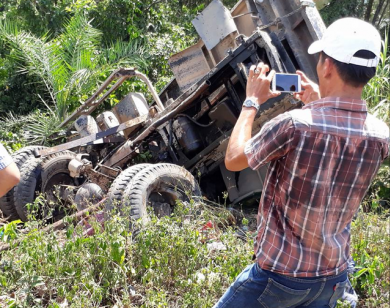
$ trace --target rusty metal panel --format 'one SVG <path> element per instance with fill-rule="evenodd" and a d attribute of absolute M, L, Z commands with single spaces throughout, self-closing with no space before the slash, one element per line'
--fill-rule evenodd
<path fill-rule="evenodd" d="M 219 42 L 233 32 L 237 30 L 236 26 L 232 17 L 228 9 L 224 7 L 221 1 L 217 0 L 213 0 L 206 8 L 203 12 L 198 15 L 192 22 L 196 30 L 209 50 L 213 49 Z"/>
<path fill-rule="evenodd" d="M 249 12 L 246 4 L 245 1 L 241 0 L 232 8 L 231 13 L 239 33 L 249 37 L 256 29 L 255 23 L 253 22 L 252 15 L 253 13 Z"/>
<path fill-rule="evenodd" d="M 203 77 L 218 63 L 226 57 L 228 50 L 234 49 L 236 46 L 235 38 L 238 34 L 237 29 L 231 14 L 223 5 L 219 0 L 214 0 L 199 16 L 192 21 L 202 39 L 196 44 L 172 56 L 168 62 L 175 76 L 181 92 L 184 92 Z"/>
<path fill-rule="evenodd" d="M 268 30 L 277 34 L 281 42 L 290 49 L 296 62 L 296 68 L 303 70 L 310 79 L 317 80 L 317 76 L 316 69 L 317 59 L 315 55 L 308 55 L 307 50 L 309 46 L 313 41 L 313 38 L 321 37 L 322 33 L 325 28 L 323 22 L 315 8 L 314 2 L 310 0 L 303 1 L 297 0 L 291 1 L 259 0 L 255 0 L 256 6 L 260 20 L 266 24 Z M 273 24 L 275 20 L 279 22 Z M 274 18 L 270 18 L 273 14 Z"/>
<path fill-rule="evenodd" d="M 115 152 L 103 165 L 111 167 L 116 166 L 121 166 L 125 164 L 131 157 L 132 153 L 134 156 L 135 152 L 135 151 L 132 147 L 132 142 L 133 141 L 129 140 L 125 143 L 117 150 Z"/>
<path fill-rule="evenodd" d="M 216 63 L 218 63 L 224 59 L 228 54 L 228 51 L 233 49 L 236 47 L 236 43 L 235 38 L 238 34 L 237 31 L 235 31 L 220 41 L 219 44 L 212 49 L 211 52 Z"/>
<path fill-rule="evenodd" d="M 182 92 L 186 91 L 189 88 L 195 83 L 201 79 L 204 75 L 208 73 L 211 68 L 208 63 L 202 51 L 203 43 L 204 42 L 200 41 L 198 43 L 172 56 L 168 62 L 176 78 L 176 80 Z"/>

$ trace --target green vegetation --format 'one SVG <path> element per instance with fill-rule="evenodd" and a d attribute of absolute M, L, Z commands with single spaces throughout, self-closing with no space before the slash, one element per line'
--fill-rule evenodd
<path fill-rule="evenodd" d="M 74 226 L 70 220 L 66 230 L 45 233 L 41 231 L 42 221 L 32 221 L 24 224 L 22 229 L 14 222 L 4 225 L 0 230 L 3 239 L 12 245 L 11 249 L 2 253 L 0 267 L 0 306 L 5 307 L 211 307 L 245 266 L 251 264 L 253 231 L 243 231 L 228 223 L 233 220 L 229 211 L 216 205 L 209 206 L 204 203 L 191 202 L 186 204 L 178 203 L 175 213 L 170 217 L 158 219 L 154 216 L 135 236 L 128 231 L 128 222 L 124 217 L 114 216 L 102 227 L 92 218 L 90 222 L 96 234 L 86 237 L 82 223 Z M 361 213 L 352 225 L 352 254 L 357 264 L 357 271 L 350 280 L 360 295 L 360 307 L 388 307 L 389 278 L 390 218 L 369 213 Z"/>
<path fill-rule="evenodd" d="M 356 263 L 357 272 L 351 277 L 351 282 L 355 290 L 360 296 L 360 302 L 362 307 L 389 307 L 390 275 L 390 256 L 388 252 L 390 249 L 390 217 L 387 215 L 380 216 L 372 213 L 361 213 L 358 217 L 352 224 L 352 255 Z"/>
<path fill-rule="evenodd" d="M 370 22 L 382 31 L 389 28 L 390 9 L 389 11 L 390 0 L 331 0 L 327 6 L 321 11 L 322 18 L 324 19 L 325 23 L 329 25 L 334 21 L 342 17 L 346 17 L 353 16 L 364 20 Z"/>
<path fill-rule="evenodd" d="M 0 239 L 13 245 L 10 250 L 0 255 L 0 307 L 120 307 L 211 307 L 242 269 L 251 262 L 253 234 L 249 231 L 237 231 L 237 226 L 229 224 L 229 214 L 224 208 L 198 203 L 185 204 L 179 204 L 174 215 L 160 219 L 154 218 L 135 236 L 128 231 L 126 219 L 115 216 L 102 227 L 96 222 L 92 222 L 95 234 L 88 237 L 83 235 L 84 227 L 71 225 L 63 231 L 42 232 L 43 221 L 1 223 L 0 228 Z M 81 104 L 114 69 L 121 65 L 135 65 L 149 76 L 157 88 L 161 89 L 172 76 L 167 63 L 168 57 L 195 42 L 196 36 L 190 22 L 194 15 L 205 6 L 205 2 L 193 0 L 152 0 L 138 1 L 116 0 L 72 0 L 49 1 L 9 0 L 0 4 L 0 117 L 0 140 L 12 152 L 30 143 L 49 143 L 46 137 L 55 132 L 58 122 Z M 352 276 L 352 282 L 360 297 L 360 307 L 389 307 L 388 300 L 390 292 L 390 229 L 390 170 L 388 161 L 382 167 L 367 194 L 358 217 L 352 224 L 352 252 L 358 271 Z M 365 89 L 364 94 L 371 112 L 390 124 L 390 59 L 387 33 L 378 74 Z M 364 4 L 365 10 L 358 10 L 352 1 L 334 1 L 323 11 L 326 21 L 345 15 L 368 16 L 371 21 L 382 2 L 377 18 L 383 25 L 383 8 L 389 1 L 357 1 Z M 141 84 L 133 79 L 122 91 L 144 91 Z M 224 243 L 218 247 L 226 250 L 213 249 L 211 243 Z M 118 98 L 112 95 L 107 103 L 114 104 Z M 203 229 L 210 220 L 213 227 Z M 236 2 L 229 0 L 224 3 L 231 6 Z"/>
<path fill-rule="evenodd" d="M 383 51 L 381 54 L 380 62 L 377 68 L 376 75 L 365 88 L 364 91 L 363 96 L 367 101 L 370 112 L 387 123 L 388 126 L 390 126 L 390 56 L 389 35 L 386 31 L 385 38 L 383 42 Z"/>
<path fill-rule="evenodd" d="M 15 222 L 4 226 L 2 237 L 12 243 L 17 239 L 21 240 L 20 244 L 3 254 L 0 264 L 0 295 L 0 307 L 103 307 L 185 307 L 210 307 L 224 291 L 246 264 L 251 262 L 252 239 L 248 233 L 245 240 L 236 237 L 236 229 L 227 225 L 229 214 L 225 209 L 194 202 L 189 204 L 178 204 L 174 215 L 160 219 L 154 218 L 134 237 L 128 231 L 128 220 L 115 216 L 105 224 L 104 231 L 98 223 L 91 222 L 96 234 L 89 237 L 84 237 L 82 225 L 68 227 L 66 231 L 44 233 L 39 229 L 41 221 L 34 221 L 24 224 L 23 235 L 16 228 Z M 211 243 L 224 243 L 219 249 L 212 249 Z M 212 222 L 212 228 L 203 228 L 208 223 Z"/>

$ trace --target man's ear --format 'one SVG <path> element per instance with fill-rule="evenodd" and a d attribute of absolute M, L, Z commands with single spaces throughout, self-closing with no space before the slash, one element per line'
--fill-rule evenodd
<path fill-rule="evenodd" d="M 332 76 L 334 73 L 334 71 L 336 68 L 333 62 L 330 58 L 326 58 L 324 62 L 323 63 L 323 76 L 324 78 L 328 78 Z"/>

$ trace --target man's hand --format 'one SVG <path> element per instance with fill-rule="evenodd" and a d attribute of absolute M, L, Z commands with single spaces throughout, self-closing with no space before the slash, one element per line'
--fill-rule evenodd
<path fill-rule="evenodd" d="M 320 99 L 321 98 L 319 88 L 319 86 L 308 78 L 302 71 L 297 71 L 297 74 L 301 76 L 301 83 L 303 90 L 300 92 L 294 94 L 294 97 L 299 100 L 300 100 L 305 104 L 307 104 Z"/>
<path fill-rule="evenodd" d="M 261 62 L 257 66 L 253 65 L 251 67 L 249 73 L 246 90 L 246 98 L 252 100 L 256 103 L 260 105 L 264 103 L 269 99 L 277 96 L 281 94 L 280 92 L 271 92 L 270 85 L 275 73 L 274 69 L 267 75 L 265 74 L 269 72 L 269 66 Z"/>

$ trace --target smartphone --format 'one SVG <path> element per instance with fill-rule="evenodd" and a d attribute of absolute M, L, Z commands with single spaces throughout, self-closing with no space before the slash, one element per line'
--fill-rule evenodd
<path fill-rule="evenodd" d="M 272 85 L 272 89 L 275 93 L 275 91 L 292 93 L 297 92 L 301 92 L 301 76 L 296 74 L 288 74 L 276 73 L 273 79 Z"/>

